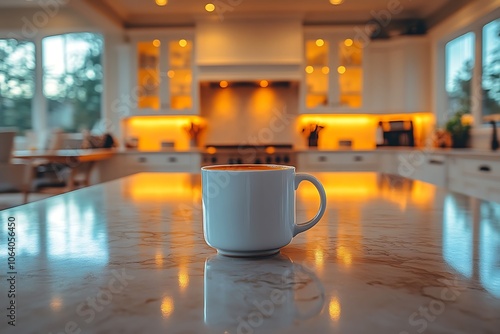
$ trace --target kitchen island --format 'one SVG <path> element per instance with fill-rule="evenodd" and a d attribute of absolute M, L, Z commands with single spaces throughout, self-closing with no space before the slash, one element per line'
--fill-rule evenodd
<path fill-rule="evenodd" d="M 219 256 L 203 240 L 200 175 L 183 173 L 143 173 L 67 193 L 0 212 L 0 264 L 2 320 L 0 326 L 1 333 L 335 333 L 498 333 L 500 326 L 500 204 L 457 194 L 424 182 L 370 172 L 314 173 L 324 185 L 328 198 L 327 212 L 317 226 L 298 236 L 276 256 L 261 259 L 247 260 Z M 297 221 L 304 221 L 316 212 L 319 200 L 313 187 L 306 184 L 300 186 L 297 196 Z M 15 233 L 15 245 L 8 244 L 9 233 Z M 15 247 L 15 256 L 9 256 L 9 246 Z"/>

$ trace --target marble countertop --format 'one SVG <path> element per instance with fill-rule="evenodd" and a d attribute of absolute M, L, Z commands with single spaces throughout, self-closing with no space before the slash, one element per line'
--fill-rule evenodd
<path fill-rule="evenodd" d="M 257 260 L 246 260 L 221 257 L 203 241 L 200 176 L 180 173 L 154 174 L 142 173 L 107 183 L 78 190 L 0 212 L 0 285 L 1 333 L 339 333 L 498 333 L 500 326 L 500 204 L 451 193 L 426 183 L 375 173 L 315 173 L 324 184 L 328 198 L 327 212 L 317 226 L 298 236 L 276 256 Z M 319 200 L 313 188 L 302 184 L 297 194 L 297 218 L 300 222 L 315 214 Z M 15 222 L 16 251 L 14 268 L 8 269 L 8 221 Z M 9 303 L 15 299 L 15 327 L 8 325 Z M 8 296 L 13 288 L 16 297 Z"/>

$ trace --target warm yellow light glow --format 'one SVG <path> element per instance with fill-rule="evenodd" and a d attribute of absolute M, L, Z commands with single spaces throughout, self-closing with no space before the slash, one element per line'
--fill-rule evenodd
<path fill-rule="evenodd" d="M 179 46 L 184 47 L 186 47 L 188 43 L 187 40 L 183 39 L 179 40 Z"/>
<path fill-rule="evenodd" d="M 323 39 L 317 39 L 315 43 L 316 43 L 316 46 L 320 47 L 324 45 L 325 43 Z"/>
<path fill-rule="evenodd" d="M 354 42 L 353 41 L 352 39 L 347 39 L 344 41 L 344 45 L 348 47 L 352 46 Z"/>
<path fill-rule="evenodd" d="M 205 10 L 208 12 L 213 12 L 215 9 L 215 5 L 211 3 L 207 3 L 205 6 Z"/>
<path fill-rule="evenodd" d="M 167 72 L 167 76 L 171 79 L 174 78 L 175 74 L 175 71 L 174 70 L 170 70 Z"/>
<path fill-rule="evenodd" d="M 357 172 L 353 173 L 345 172 L 346 173 L 324 174 L 318 175 L 319 180 L 323 185 L 328 198 L 333 199 L 355 199 L 362 201 L 373 198 L 377 198 L 378 194 L 378 190 L 377 177 L 376 173 L 364 172 Z M 298 192 L 298 196 L 302 198 L 317 198 L 318 196 L 316 188 L 311 184 L 305 183 L 300 185 Z"/>
<path fill-rule="evenodd" d="M 432 184 L 416 180 L 413 183 L 411 189 L 411 202 L 416 205 L 423 209 L 427 209 L 432 206 L 434 202 L 435 194 L 436 187 Z"/>
<path fill-rule="evenodd" d="M 59 311 L 61 309 L 62 305 L 62 299 L 59 297 L 54 297 L 51 299 L 50 306 L 53 311 Z"/>
<path fill-rule="evenodd" d="M 339 246 L 337 249 L 337 259 L 339 260 L 345 265 L 349 267 L 352 263 L 352 255 L 350 251 L 347 247 L 343 246 Z"/>
<path fill-rule="evenodd" d="M 368 115 L 361 114 L 359 115 L 307 115 L 299 117 L 300 123 L 301 125 L 305 125 L 311 123 L 321 123 L 327 126 L 344 125 L 367 125 L 373 123 L 372 116 Z"/>
<path fill-rule="evenodd" d="M 322 73 L 324 74 L 328 74 L 330 70 L 328 66 L 324 66 L 323 68 L 322 66 Z"/>
<path fill-rule="evenodd" d="M 465 114 L 461 116 L 461 121 L 462 125 L 473 125 L 474 121 L 473 115 L 469 114 Z"/>
<path fill-rule="evenodd" d="M 329 314 L 331 319 L 336 322 L 340 319 L 341 311 L 341 306 L 338 299 L 336 297 L 332 297 L 329 303 Z"/>
<path fill-rule="evenodd" d="M 178 276 L 178 282 L 179 288 L 183 291 L 188 287 L 189 283 L 189 275 L 186 268 L 185 267 L 181 267 L 183 268 L 180 268 Z"/>
<path fill-rule="evenodd" d="M 225 88 L 228 87 L 228 82 L 224 80 L 220 81 L 219 85 L 221 88 Z"/>
<path fill-rule="evenodd" d="M 346 71 L 346 67 L 344 66 L 339 66 L 337 70 L 339 74 L 344 74 Z"/>
<path fill-rule="evenodd" d="M 268 87 L 269 84 L 267 80 L 261 80 L 259 84 L 260 86 L 260 87 L 264 88 Z"/>
<path fill-rule="evenodd" d="M 203 123 L 203 119 L 198 116 L 139 116 L 130 118 L 124 120 L 124 126 L 127 137 L 135 137 L 139 139 L 138 150 L 143 151 L 157 151 L 161 150 L 161 141 L 174 141 L 176 150 L 184 150 L 189 148 L 189 138 L 186 131 L 183 128 L 193 123 Z"/>
<path fill-rule="evenodd" d="M 163 263 L 163 253 L 159 252 L 157 252 L 155 256 L 155 263 L 157 267 L 162 267 Z"/>
<path fill-rule="evenodd" d="M 159 6 L 165 6 L 168 2 L 168 0 L 156 0 L 156 4 Z"/>
<path fill-rule="evenodd" d="M 324 262 L 324 253 L 322 249 L 318 246 L 315 250 L 314 252 L 315 264 L 317 268 L 323 268 Z"/>
<path fill-rule="evenodd" d="M 311 74 L 315 71 L 314 70 L 313 66 L 309 66 L 311 65 L 307 66 L 306 67 L 305 69 L 306 73 Z"/>
<path fill-rule="evenodd" d="M 124 186 L 123 190 L 126 196 L 136 202 L 143 202 L 164 201 L 168 200 L 171 201 L 191 199 L 193 189 L 196 185 L 191 180 L 190 175 L 184 174 L 170 173 L 172 174 L 139 174 L 129 179 Z"/>
<path fill-rule="evenodd" d="M 218 150 L 214 147 L 211 146 L 207 148 L 207 153 L 211 154 L 215 154 L 217 151 Z"/>
<path fill-rule="evenodd" d="M 169 318 L 172 314 L 174 310 L 174 303 L 172 298 L 168 296 L 167 296 L 162 299 L 161 308 L 161 312 L 163 317 L 165 318 Z"/>
<path fill-rule="evenodd" d="M 153 42 L 153 46 L 157 47 L 161 46 L 161 41 L 157 39 L 156 38 Z"/>
<path fill-rule="evenodd" d="M 276 150 L 275 151 L 275 147 L 271 146 L 268 147 L 267 146 L 265 150 L 267 154 L 274 154 Z"/>

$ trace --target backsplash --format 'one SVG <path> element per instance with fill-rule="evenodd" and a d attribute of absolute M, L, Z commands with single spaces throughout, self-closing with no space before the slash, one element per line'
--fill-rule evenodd
<path fill-rule="evenodd" d="M 294 143 L 296 139 L 295 124 L 298 112 L 298 85 L 290 82 L 289 86 L 269 87 L 265 88 L 248 86 L 222 88 L 208 84 L 203 84 L 200 91 L 201 115 L 208 125 L 205 138 L 205 143 L 218 145 L 227 144 L 242 144 L 261 145 L 277 143 Z"/>

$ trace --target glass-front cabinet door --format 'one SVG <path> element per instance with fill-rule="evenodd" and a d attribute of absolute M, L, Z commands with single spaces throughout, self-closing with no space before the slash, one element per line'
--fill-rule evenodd
<path fill-rule="evenodd" d="M 132 74 L 133 93 L 136 97 L 136 106 L 132 108 L 132 115 L 167 114 L 189 115 L 198 113 L 196 101 L 196 89 L 194 88 L 193 67 L 194 38 L 192 32 L 176 31 L 170 33 L 160 32 L 156 33 L 150 32 L 146 33 L 142 31 L 139 33 L 132 33 L 132 44 L 133 52 L 132 63 L 136 65 L 137 71 Z"/>
<path fill-rule="evenodd" d="M 360 109 L 362 105 L 363 81 L 363 45 L 346 33 L 341 34 L 322 31 L 316 29 L 305 33 L 305 55 L 304 82 L 302 90 L 303 103 L 302 112 L 307 113 L 342 111 Z"/>

